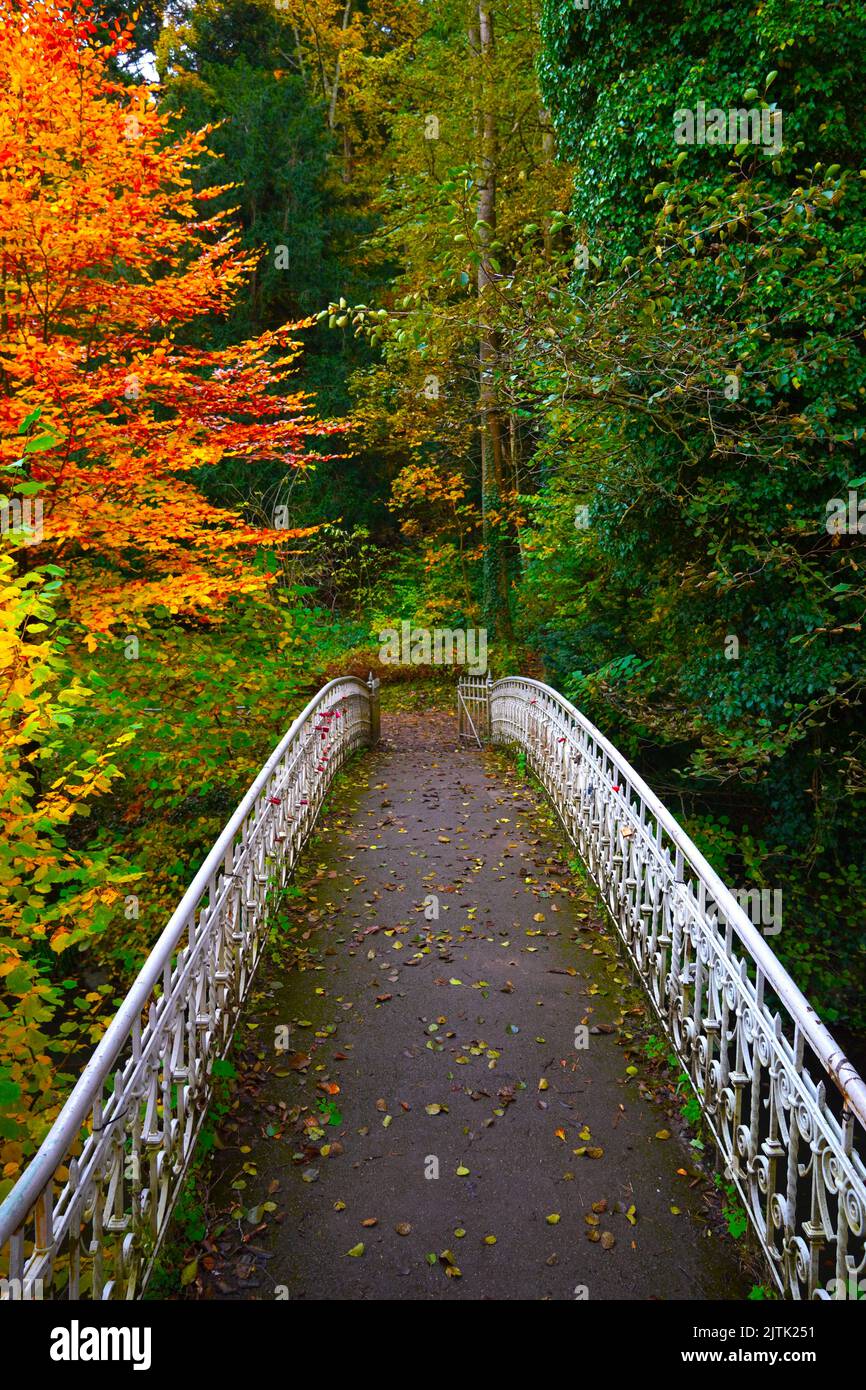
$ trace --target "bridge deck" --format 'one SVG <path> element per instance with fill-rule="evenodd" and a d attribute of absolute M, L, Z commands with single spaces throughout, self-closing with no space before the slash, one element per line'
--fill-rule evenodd
<path fill-rule="evenodd" d="M 392 714 L 383 720 L 383 745 L 356 763 L 337 785 L 296 877 L 304 893 L 290 907 L 291 928 L 270 946 L 234 1050 L 244 1076 L 240 1103 L 221 1132 L 215 1202 L 222 1211 L 274 1203 L 262 1229 L 244 1218 L 213 1237 L 191 1292 L 218 1298 L 574 1298 L 582 1285 L 590 1298 L 742 1298 L 752 1282 L 726 1232 L 713 1185 L 698 1173 L 669 1090 L 651 1096 L 644 1051 L 628 1052 L 629 1033 L 643 1037 L 651 1023 L 626 979 L 601 912 L 569 873 L 549 809 L 496 755 L 456 744 L 456 722 L 445 714 Z M 439 897 L 439 920 L 426 920 L 421 905 L 429 893 Z M 276 1029 L 290 1028 L 289 1052 L 275 1053 Z M 575 1028 L 589 1027 L 588 1047 L 575 1050 Z"/>

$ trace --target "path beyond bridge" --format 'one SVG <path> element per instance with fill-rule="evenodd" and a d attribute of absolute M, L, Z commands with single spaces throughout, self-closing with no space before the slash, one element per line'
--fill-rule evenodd
<path fill-rule="evenodd" d="M 504 756 L 459 742 L 453 715 L 399 713 L 383 717 L 382 743 L 336 782 L 296 872 L 296 895 L 275 926 L 233 1048 L 241 1099 L 220 1131 L 215 1206 L 235 1218 L 205 1244 L 191 1290 L 206 1298 L 375 1299 L 696 1299 L 744 1297 L 754 1279 L 740 1269 L 740 1246 L 727 1235 L 717 1188 L 699 1168 L 680 1119 L 681 1100 L 648 1063 L 645 1040 L 653 1030 L 649 1006 L 634 988 L 594 889 L 568 868 L 572 856 L 549 805 Z"/>

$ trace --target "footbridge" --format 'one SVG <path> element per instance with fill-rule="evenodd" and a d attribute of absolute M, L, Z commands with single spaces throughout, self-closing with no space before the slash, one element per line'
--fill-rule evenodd
<path fill-rule="evenodd" d="M 643 1257 L 685 1238 L 652 1218 L 652 1198 L 684 1168 L 656 1159 L 651 1119 L 624 1089 L 605 1037 L 567 1071 L 564 1045 L 556 1045 L 559 1080 L 532 1076 L 531 1090 L 543 1096 L 498 1156 L 475 1131 L 472 1105 L 490 1095 L 490 1073 L 511 1067 L 486 1124 L 502 1132 L 535 1065 L 532 1055 L 476 1036 L 482 1025 L 523 1043 L 545 1004 L 545 1036 L 573 1034 L 574 1009 L 565 996 L 543 999 L 541 970 L 571 991 L 582 972 L 551 954 L 562 949 L 546 915 L 551 892 L 537 888 L 538 836 L 521 830 L 480 749 L 489 744 L 517 746 L 584 864 L 660 1028 L 688 1078 L 714 1146 L 718 1171 L 737 1191 L 775 1287 L 787 1299 L 826 1298 L 866 1272 L 866 1085 L 743 908 L 664 805 L 604 735 L 555 690 L 533 679 L 469 677 L 458 682 L 456 739 L 451 719 L 423 752 L 424 715 L 410 737 L 380 736 L 379 685 L 372 677 L 331 680 L 309 703 L 275 749 L 195 876 L 37 1153 L 0 1208 L 0 1298 L 39 1288 L 46 1299 L 135 1299 L 145 1292 L 191 1163 L 197 1139 L 286 888 L 335 778 L 356 750 L 382 761 L 353 813 L 379 819 L 380 836 L 354 847 L 342 903 L 325 905 L 339 931 L 355 939 L 335 962 L 334 997 L 367 987 L 360 965 L 376 971 L 369 1037 L 358 1031 L 333 1059 L 322 1052 L 319 1071 L 353 1066 L 358 1098 L 372 1085 L 377 1110 L 407 1118 L 404 1142 L 360 1155 L 353 1168 L 378 1172 L 378 1187 L 405 1218 L 409 1165 L 429 1164 L 428 1124 L 440 1124 L 438 1147 L 476 1140 L 477 1172 L 465 1157 L 453 1171 L 469 1180 L 457 1199 L 446 1183 L 424 1183 L 417 1204 L 432 1239 L 449 1224 L 465 1237 L 465 1208 L 487 1213 L 484 1172 L 490 1179 L 490 1212 L 500 1212 L 523 1256 L 535 1240 L 542 1271 L 566 1258 L 540 1245 L 576 1203 L 580 1182 L 545 1188 L 548 1144 L 601 1158 L 604 1149 L 570 1146 L 613 1113 L 605 1191 L 635 1190 L 633 1205 L 596 1201 L 591 1211 L 623 1208 L 632 1227 L 641 1215 L 645 1174 L 647 1223 Z M 424 1252 L 410 1256 L 412 1221 L 396 1220 L 396 1255 L 382 1238 L 362 1276 L 364 1246 L 330 1230 L 345 1193 L 334 1188 L 316 1221 L 317 1243 L 357 1258 L 334 1262 L 320 1284 L 290 1231 L 276 1254 L 306 1297 L 339 1276 L 338 1296 L 390 1296 L 389 1278 L 423 1298 Z M 412 897 L 419 859 L 441 888 L 481 897 L 461 931 L 411 936 L 407 915 L 385 918 L 377 900 Z M 441 1016 L 459 1066 L 447 1073 L 450 1099 L 424 1104 L 444 1042 L 432 1042 Z M 484 1025 L 466 1006 L 451 1019 L 440 1000 L 468 988 L 473 969 Z M 636 1297 L 652 1296 L 640 1282 L 641 1240 L 631 1240 L 632 1272 L 618 1276 Z M 417 952 L 357 951 L 367 931 Z M 471 1296 L 499 1296 L 496 1272 L 479 1267 Z M 455 1297 L 462 1273 L 450 1248 L 440 1258 Z M 466 965 L 434 980 L 431 969 L 460 950 Z M 319 1184 L 294 1191 L 296 1204 L 319 1199 Z M 507 1251 L 507 1232 L 482 1236 L 488 1251 L 497 1243 Z M 414 1042 L 418 1018 L 430 1020 L 420 1052 Z M 346 1075 L 329 1090 L 352 1104 Z M 558 1128 L 549 1120 L 545 1092 L 556 1095 Z M 539 1163 L 537 1191 L 518 1171 Z M 399 1063 L 378 1061 L 399 1038 Z M 439 799 L 451 765 L 451 804 Z M 459 1082 L 477 1064 L 485 1069 L 471 1085 Z M 597 1247 L 613 1252 L 616 1236 L 605 1232 Z M 383 918 L 365 929 L 357 925 L 370 910 Z M 518 932 L 544 944 L 514 945 Z M 707 1241 L 693 1244 L 698 1269 Z M 664 1296 L 688 1296 L 673 1282 Z M 311 1111 L 309 1092 L 296 1108 Z"/>

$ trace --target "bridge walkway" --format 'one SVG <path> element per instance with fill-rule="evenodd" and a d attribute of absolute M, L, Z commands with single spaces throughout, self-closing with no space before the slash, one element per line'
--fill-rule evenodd
<path fill-rule="evenodd" d="M 209 1299 L 699 1299 L 744 1297 L 755 1279 L 744 1267 L 742 1244 L 729 1237 L 719 1194 L 690 1144 L 673 1086 L 646 1056 L 652 1017 L 616 951 L 613 930 L 582 878 L 568 870 L 569 853 L 545 799 L 501 754 L 458 743 L 453 715 L 429 712 L 384 714 L 380 747 L 356 760 L 334 787 L 296 874 L 284 921 L 276 927 L 235 1042 L 236 1098 L 219 1132 L 210 1226 L 186 1293 Z"/>

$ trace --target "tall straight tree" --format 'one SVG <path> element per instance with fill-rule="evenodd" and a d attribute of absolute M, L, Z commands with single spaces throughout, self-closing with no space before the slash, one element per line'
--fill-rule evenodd
<path fill-rule="evenodd" d="M 479 0 L 476 25 L 470 31 L 470 48 L 475 50 L 479 69 L 477 126 L 479 134 L 478 177 L 478 254 L 477 279 L 479 328 L 479 427 L 481 447 L 481 486 L 484 554 L 483 613 L 488 627 L 508 638 L 512 636 L 509 601 L 508 556 L 500 517 L 505 492 L 504 437 L 494 378 L 499 352 L 491 302 L 494 279 L 491 248 L 497 230 L 497 171 L 499 151 L 495 83 L 495 38 L 491 0 Z"/>

